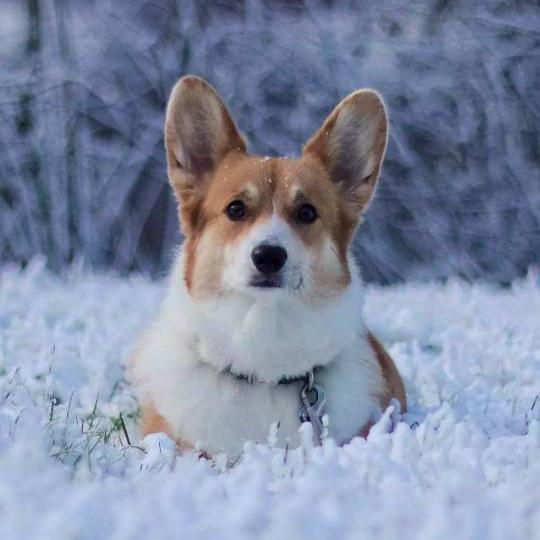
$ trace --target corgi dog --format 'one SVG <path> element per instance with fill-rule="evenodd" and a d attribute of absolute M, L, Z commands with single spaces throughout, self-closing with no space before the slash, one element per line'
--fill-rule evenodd
<path fill-rule="evenodd" d="M 169 179 L 179 204 L 179 217 L 185 239 L 176 259 L 160 312 L 140 338 L 130 365 L 130 376 L 142 410 L 142 435 L 165 431 L 181 448 L 196 448 L 211 456 L 221 452 L 233 457 L 241 452 L 245 441 L 266 441 L 273 424 L 278 446 L 300 444 L 299 427 L 308 420 L 320 437 L 322 419 L 324 432 L 340 445 L 364 434 L 394 398 L 406 409 L 404 386 L 393 361 L 362 321 L 363 285 L 350 249 L 353 236 L 375 191 L 387 143 L 387 115 L 383 101 L 375 91 L 363 89 L 354 92 L 341 101 L 304 147 L 301 158 L 270 158 L 248 154 L 244 140 L 215 89 L 199 77 L 188 76 L 179 80 L 172 92 L 166 111 L 165 140 Z"/>

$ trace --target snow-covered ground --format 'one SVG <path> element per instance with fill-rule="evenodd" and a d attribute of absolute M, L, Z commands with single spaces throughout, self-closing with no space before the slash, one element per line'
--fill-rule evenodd
<path fill-rule="evenodd" d="M 123 365 L 134 334 L 159 301 L 161 286 L 143 279 L 90 274 L 73 268 L 61 278 L 49 275 L 37 260 L 24 271 L 0 268 L 0 537 L 4 539 L 221 539 L 266 538 L 279 539 L 361 538 L 484 539 L 540 538 L 540 283 L 537 274 L 504 290 L 481 284 L 411 284 L 386 288 L 368 287 L 365 312 L 368 323 L 389 348 L 405 378 L 411 410 L 390 434 L 388 418 L 377 424 L 367 441 L 358 438 L 342 449 L 327 440 L 323 448 L 282 451 L 267 445 L 249 445 L 233 467 L 198 459 L 194 454 L 176 457 L 168 438 L 156 436 L 138 442 L 134 421 L 138 408 L 123 380 Z M 132 444 L 128 446 L 122 420 Z"/>

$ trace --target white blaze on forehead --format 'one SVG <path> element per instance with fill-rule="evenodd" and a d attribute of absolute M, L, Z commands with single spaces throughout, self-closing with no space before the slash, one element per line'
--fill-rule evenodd
<path fill-rule="evenodd" d="M 245 193 L 248 198 L 254 200 L 258 198 L 259 194 L 259 190 L 258 186 L 254 183 L 250 182 L 245 185 L 244 190 Z"/>
<path fill-rule="evenodd" d="M 273 212 L 271 216 L 266 221 L 257 223 L 252 229 L 248 235 L 249 241 L 254 246 L 261 243 L 266 243 L 285 247 L 290 244 L 294 239 L 294 233 L 291 227 L 284 219 Z"/>
<path fill-rule="evenodd" d="M 298 194 L 302 192 L 302 188 L 298 182 L 293 182 L 292 184 L 287 186 L 292 200 L 294 200 Z"/>

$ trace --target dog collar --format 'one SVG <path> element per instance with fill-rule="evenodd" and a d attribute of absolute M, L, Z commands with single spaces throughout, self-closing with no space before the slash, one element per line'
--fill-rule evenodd
<path fill-rule="evenodd" d="M 300 375 L 290 376 L 284 376 L 279 379 L 276 384 L 279 385 L 286 385 L 298 382 L 309 382 L 310 377 L 321 371 L 322 366 L 314 366 L 312 369 Z M 267 382 L 259 380 L 254 374 L 249 374 L 233 371 L 230 366 L 225 367 L 220 373 L 227 375 L 239 381 L 251 384 L 272 384 Z"/>

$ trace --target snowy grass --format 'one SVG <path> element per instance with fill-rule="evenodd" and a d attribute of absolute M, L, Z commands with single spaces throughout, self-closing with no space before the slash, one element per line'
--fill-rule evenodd
<path fill-rule="evenodd" d="M 540 521 L 540 285 L 536 275 L 505 289 L 459 282 L 367 288 L 366 320 L 389 348 L 405 378 L 411 410 L 390 434 L 387 417 L 376 426 L 367 441 L 358 438 L 342 449 L 327 440 L 323 448 L 282 451 L 269 444 L 249 444 L 232 469 L 219 459 L 214 465 L 191 454 L 176 458 L 170 440 L 157 435 L 139 442 L 136 431 L 137 405 L 123 379 L 123 365 L 134 334 L 159 301 L 161 286 L 143 279 L 89 274 L 74 268 L 61 278 L 49 275 L 38 260 L 23 271 L 6 267 L 0 270 L 0 537 L 6 539 L 188 538 L 192 539 L 295 538 L 365 538 L 502 539 L 539 537 Z"/>

